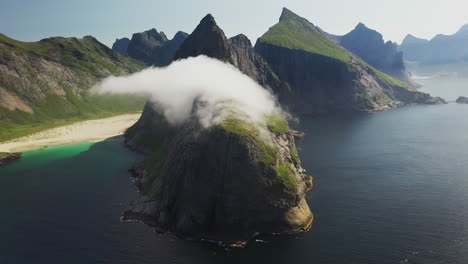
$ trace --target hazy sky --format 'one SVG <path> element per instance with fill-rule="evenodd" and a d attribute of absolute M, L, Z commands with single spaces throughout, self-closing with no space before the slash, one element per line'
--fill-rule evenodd
<path fill-rule="evenodd" d="M 139 32 L 152 28 L 164 31 L 170 39 L 179 30 L 191 33 L 202 17 L 209 13 L 213 15 L 228 37 L 241 33 L 247 35 L 253 42 L 278 20 L 282 7 L 287 7 L 332 34 L 345 34 L 355 27 L 358 22 L 363 22 L 369 27 L 377 30 L 382 33 L 385 39 L 400 42 L 409 33 L 419 37 L 431 38 L 437 34 L 453 34 L 464 24 L 468 24 L 468 0 L 312 0 L 295 0 L 291 1 L 273 0 L 264 1 L 250 0 L 238 0 L 234 1 L 216 0 L 81 0 L 74 1 L 58 0 L 0 0 L 0 32 L 16 39 L 27 41 L 34 41 L 51 36 L 80 37 L 91 34 L 110 47 L 116 38 L 131 37 L 132 33 Z"/>

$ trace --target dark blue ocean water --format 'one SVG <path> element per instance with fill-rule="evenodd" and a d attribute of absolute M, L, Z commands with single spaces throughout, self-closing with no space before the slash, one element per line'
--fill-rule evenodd
<path fill-rule="evenodd" d="M 300 235 L 263 238 L 264 242 L 252 243 L 242 249 L 225 249 L 212 245 L 179 240 L 169 235 L 157 235 L 149 228 L 140 223 L 120 221 L 120 214 L 137 194 L 126 170 L 140 157 L 124 148 L 120 138 L 98 143 L 55 147 L 26 153 L 21 161 L 0 169 L 0 264 L 33 264 L 40 263 L 63 264 L 126 263 L 130 264 L 169 263 L 397 263 L 468 263 L 468 105 L 453 104 L 430 106 L 408 106 L 378 114 L 350 116 L 331 116 L 301 120 L 300 126 L 307 136 L 298 143 L 305 168 L 315 177 L 315 187 L 309 195 L 308 200 L 316 218 L 311 231 Z M 460 95 L 468 96 L 468 81 L 452 80 L 423 80 L 424 90 L 453 100 Z"/>

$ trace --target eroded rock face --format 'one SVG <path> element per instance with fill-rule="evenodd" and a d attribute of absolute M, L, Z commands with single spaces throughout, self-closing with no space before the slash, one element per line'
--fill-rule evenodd
<path fill-rule="evenodd" d="M 176 127 L 167 126 L 161 130 L 161 125 L 168 123 L 148 104 L 141 119 L 126 135 L 126 141 L 132 148 L 147 152 L 147 160 L 132 169 L 136 175 L 140 193 L 140 198 L 133 202 L 124 216 L 128 219 L 137 219 L 155 227 L 161 232 L 168 231 L 187 238 L 213 240 L 234 243 L 247 240 L 257 233 L 293 233 L 307 230 L 311 225 L 313 217 L 305 199 L 305 194 L 312 186 L 312 178 L 305 175 L 296 151 L 292 132 L 272 134 L 275 153 L 273 164 L 262 161 L 265 155 L 262 145 L 239 134 L 230 132 L 221 125 L 205 129 L 200 127 L 198 121 L 194 120 Z M 142 142 L 148 142 L 149 138 L 158 142 L 159 149 L 150 153 Z"/>

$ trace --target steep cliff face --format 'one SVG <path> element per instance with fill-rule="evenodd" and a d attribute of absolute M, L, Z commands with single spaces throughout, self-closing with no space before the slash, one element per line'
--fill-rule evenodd
<path fill-rule="evenodd" d="M 367 27 L 363 24 L 359 23 L 354 30 L 339 38 L 339 44 L 361 58 L 369 64 L 379 70 L 387 74 L 400 80 L 413 87 L 417 87 L 416 83 L 411 79 L 411 75 L 406 70 L 403 58 L 403 53 L 397 50 L 397 45 L 390 41 L 384 42 L 382 35 L 378 32 Z"/>
<path fill-rule="evenodd" d="M 173 39 L 169 40 L 163 32 L 158 32 L 155 28 L 144 32 L 133 34 L 132 38 L 128 45 L 127 51 L 126 51 L 129 56 L 135 59 L 143 61 L 148 65 L 163 66 L 169 65 L 173 60 L 176 51 L 188 36 L 188 34 L 180 31 L 176 33 Z"/>
<path fill-rule="evenodd" d="M 278 96 L 279 101 L 285 101 L 289 96 L 289 85 L 279 79 L 265 60 L 255 52 L 250 41 L 246 36 L 241 34 L 227 39 L 222 29 L 218 27 L 212 15 L 208 15 L 202 19 L 200 23 L 178 50 L 174 59 L 181 59 L 203 55 L 218 59 L 233 64 L 242 72 L 258 82 L 258 83 Z"/>
<path fill-rule="evenodd" d="M 434 99 L 427 94 L 420 93 L 413 88 L 377 70 L 329 39 L 318 30 L 312 23 L 288 10 L 284 9 L 278 24 L 270 28 L 256 43 L 255 49 L 269 64 L 278 77 L 290 84 L 292 89 L 289 104 L 294 112 L 301 114 L 313 114 L 338 111 L 361 111 L 372 112 L 386 110 L 403 104 L 416 103 L 427 103 L 444 102 L 441 98 Z"/>
<path fill-rule="evenodd" d="M 136 110 L 143 106 L 142 100 L 128 97 L 110 96 L 106 98 L 98 96 L 90 96 L 87 91 L 98 81 L 110 75 L 121 75 L 136 71 L 142 68 L 140 64 L 132 59 L 120 55 L 99 42 L 95 38 L 88 36 L 81 39 L 73 38 L 54 38 L 44 39 L 38 42 L 19 42 L 0 34 L 0 127 L 0 140 L 23 135 L 28 132 L 59 121 L 62 122 L 67 119 L 80 119 L 113 112 Z"/>
<path fill-rule="evenodd" d="M 130 208 L 125 214 L 126 218 L 140 220 L 155 227 L 161 232 L 169 231 L 183 237 L 221 241 L 229 244 L 247 240 L 257 233 L 293 233 L 307 230 L 314 219 L 305 200 L 305 194 L 312 186 L 312 179 L 304 174 L 295 146 L 293 135 L 282 118 L 269 121 L 269 130 L 267 138 L 260 137 L 256 127 L 240 119 L 228 118 L 218 125 L 210 128 L 201 128 L 196 119 L 175 127 L 169 125 L 157 111 L 148 104 L 139 122 L 126 133 L 126 142 L 133 148 L 147 153 L 147 160 L 136 166 L 133 170 L 137 177 L 137 185 L 140 190 L 140 197 L 131 204 Z"/>
<path fill-rule="evenodd" d="M 112 50 L 121 54 L 125 55 L 127 51 L 129 43 L 130 43 L 130 39 L 126 38 L 123 38 L 119 39 L 115 39 L 117 40 L 113 43 Z"/>

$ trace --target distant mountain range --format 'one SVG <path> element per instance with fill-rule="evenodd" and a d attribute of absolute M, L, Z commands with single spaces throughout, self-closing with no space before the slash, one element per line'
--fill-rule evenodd
<path fill-rule="evenodd" d="M 404 52 L 406 60 L 412 61 L 416 61 L 427 64 L 440 64 L 462 62 L 468 62 L 468 25 L 464 25 L 454 35 L 444 35 L 440 34 L 429 40 L 418 38 L 411 35 L 407 35 L 400 46 L 400 50 Z"/>
<path fill-rule="evenodd" d="M 398 49 L 404 53 L 404 58 L 408 61 L 408 65 L 411 69 L 411 70 L 424 75 L 455 75 L 468 76 L 468 25 L 464 25 L 454 35 L 444 35 L 440 34 L 429 40 L 418 38 L 412 35 L 407 35 Z"/>
<path fill-rule="evenodd" d="M 146 65 L 165 66 L 171 63 L 177 50 L 187 37 L 188 34 L 180 31 L 176 33 L 173 39 L 169 40 L 163 31 L 159 32 L 153 28 L 153 29 L 139 33 L 134 33 L 130 41 L 128 38 L 117 39 L 112 47 L 113 50 L 122 54 L 125 54 L 135 59 L 143 61 Z"/>
<path fill-rule="evenodd" d="M 406 69 L 403 58 L 403 53 L 398 50 L 398 45 L 390 41 L 384 42 L 382 34 L 365 26 L 363 23 L 359 23 L 351 32 L 343 36 L 337 36 L 325 32 L 319 28 L 319 30 L 332 40 L 360 57 L 372 66 L 381 71 L 404 82 L 413 87 L 417 87 L 417 84 L 412 80 L 411 75 Z"/>

